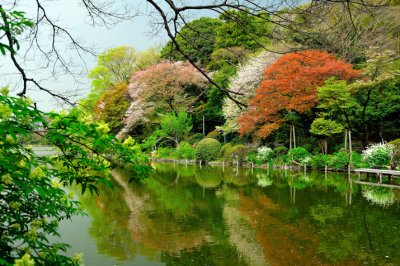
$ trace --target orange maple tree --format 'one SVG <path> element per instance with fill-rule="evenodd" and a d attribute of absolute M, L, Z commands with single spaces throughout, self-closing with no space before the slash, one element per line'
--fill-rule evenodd
<path fill-rule="evenodd" d="M 314 50 L 307 50 L 299 52 L 287 54 L 281 57 L 273 64 L 265 69 L 264 76 L 259 88 L 256 91 L 256 95 L 248 102 L 248 111 L 239 117 L 238 121 L 240 126 L 239 132 L 241 135 L 256 131 L 255 137 L 265 138 L 275 130 L 279 129 L 280 125 L 286 122 L 285 115 L 290 112 L 296 112 L 302 114 L 306 113 L 316 106 L 317 100 L 317 87 L 323 85 L 324 81 L 331 77 L 338 79 L 349 81 L 360 76 L 360 71 L 353 69 L 351 64 L 347 63 L 324 51 Z"/>

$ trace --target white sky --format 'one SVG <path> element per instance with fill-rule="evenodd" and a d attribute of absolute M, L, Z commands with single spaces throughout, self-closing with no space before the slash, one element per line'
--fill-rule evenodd
<path fill-rule="evenodd" d="M 96 51 L 101 52 L 113 47 L 124 45 L 133 47 L 139 51 L 158 45 L 165 43 L 167 39 L 166 35 L 162 32 L 154 36 L 149 16 L 139 16 L 130 21 L 123 22 L 111 29 L 107 29 L 103 27 L 92 27 L 85 22 L 87 22 L 86 11 L 78 5 L 78 1 L 69 0 L 61 1 L 44 1 L 52 18 L 58 19 L 60 25 L 65 25 L 74 36 L 88 44 L 96 46 Z M 38 69 L 43 63 L 37 53 L 32 53 L 22 65 L 29 70 L 28 72 L 30 76 L 41 81 L 42 86 L 58 92 L 63 92 L 67 90 L 78 90 L 80 98 L 84 97 L 90 90 L 90 82 L 85 76 L 86 71 L 96 65 L 96 58 L 89 55 L 85 56 L 86 67 L 78 60 L 76 55 L 71 54 L 72 59 L 77 62 L 84 73 L 77 83 L 71 76 L 64 73 L 56 73 L 56 80 L 52 76 L 51 70 Z M 9 58 L 0 56 L 0 87 L 9 86 L 13 93 L 18 93 L 21 89 L 20 77 L 14 67 L 11 63 Z M 37 102 L 40 109 L 45 110 L 49 110 L 61 107 L 54 99 L 45 93 L 34 90 L 32 88 L 28 90 L 28 96 Z M 18 10 L 24 10 L 28 15 L 33 13 L 31 5 L 32 0 L 19 0 L 18 3 Z M 146 12 L 146 6 L 136 5 L 142 1 L 138 0 L 131 1 L 127 0 L 126 1 L 134 4 Z M 20 55 L 24 54 L 24 45 L 19 52 Z M 48 41 L 47 36 L 42 36 L 42 41 Z M 64 54 L 68 55 L 70 53 L 66 50 Z M 24 42 L 20 40 L 22 46 Z"/>

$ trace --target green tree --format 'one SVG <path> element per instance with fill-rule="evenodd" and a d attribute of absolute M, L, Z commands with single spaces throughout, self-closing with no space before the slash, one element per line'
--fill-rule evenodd
<path fill-rule="evenodd" d="M 158 63 L 160 59 L 159 50 L 157 47 L 150 48 L 142 52 L 136 52 L 135 48 L 124 46 L 120 46 L 115 48 L 112 48 L 100 54 L 97 59 L 97 65 L 89 71 L 88 78 L 92 80 L 91 85 L 91 90 L 87 97 L 81 102 L 81 105 L 90 111 L 94 110 L 98 101 L 102 96 L 106 90 L 111 88 L 114 86 L 123 84 L 127 85 L 131 78 L 132 74 L 136 71 L 144 69 L 149 66 Z"/>
<path fill-rule="evenodd" d="M 96 67 L 89 71 L 88 76 L 89 79 L 92 79 L 92 86 L 98 88 L 96 87 L 101 87 L 106 88 L 113 84 L 122 83 L 128 83 L 130 79 L 131 75 L 134 70 L 136 66 L 136 62 L 138 58 L 138 54 L 134 48 L 125 46 L 119 46 L 121 47 L 112 48 L 104 52 L 98 56 L 97 63 Z"/>
<path fill-rule="evenodd" d="M 268 14 L 264 13 L 260 13 L 255 16 L 250 14 L 248 10 L 237 11 L 235 10 L 228 10 L 221 14 L 219 18 L 225 22 L 218 28 L 217 32 L 215 48 L 240 47 L 251 50 L 255 50 L 264 46 L 269 42 L 269 37 L 271 32 L 268 24 L 269 18 Z"/>
<path fill-rule="evenodd" d="M 218 19 L 206 17 L 204 17 L 191 21 L 181 28 L 176 37 L 176 41 L 183 52 L 189 56 L 194 62 L 198 62 L 202 66 L 206 66 L 211 60 L 211 55 L 214 50 L 215 41 L 217 28 L 222 25 L 222 21 Z M 161 49 L 161 58 L 169 58 L 178 61 L 185 60 L 185 57 L 175 48 L 173 43 L 170 41 Z"/>
<path fill-rule="evenodd" d="M 177 114 L 173 113 L 169 113 L 164 116 L 161 121 L 160 125 L 160 129 L 153 133 L 158 137 L 158 141 L 167 139 L 172 141 L 176 147 L 182 139 L 185 134 L 189 133 L 192 128 L 192 119 L 187 113 L 182 110 L 180 110 Z"/>
<path fill-rule="evenodd" d="M 311 127 L 310 132 L 317 135 L 322 136 L 324 137 L 322 149 L 324 154 L 328 154 L 328 137 L 330 137 L 336 134 L 342 133 L 344 131 L 344 127 L 342 125 L 335 121 L 327 119 L 321 118 L 316 118 L 311 125 Z"/>
<path fill-rule="evenodd" d="M 118 84 L 111 87 L 102 94 L 96 104 L 95 110 L 95 117 L 97 120 L 106 122 L 109 126 L 112 133 L 116 134 L 123 126 L 123 120 L 125 113 L 130 106 L 130 102 L 128 98 L 127 91 L 127 84 Z"/>
<path fill-rule="evenodd" d="M 222 109 L 223 103 L 225 98 L 225 94 L 220 90 L 214 86 L 211 86 L 206 92 L 205 98 L 201 105 L 197 109 L 197 111 L 194 115 L 194 121 L 195 129 L 198 132 L 202 130 L 202 123 L 203 115 L 206 122 L 208 123 L 205 124 L 206 132 L 212 131 L 216 126 L 223 124 L 224 120 Z M 217 71 L 213 77 L 216 82 L 224 87 L 228 87 L 229 82 L 231 77 L 236 74 L 236 66 L 226 64 Z"/>
<path fill-rule="evenodd" d="M 334 78 L 330 78 L 325 82 L 324 86 L 317 88 L 317 95 L 319 103 L 317 107 L 318 108 L 323 110 L 323 115 L 340 123 L 345 124 L 347 128 L 352 128 L 352 123 L 356 114 L 360 107 L 354 98 L 345 80 L 335 80 Z"/>
<path fill-rule="evenodd" d="M 382 140 L 385 125 L 384 121 L 386 121 L 394 127 L 399 125 L 398 113 L 399 109 L 399 83 L 398 70 L 400 66 L 400 60 L 396 59 L 393 51 L 387 50 L 381 51 L 369 50 L 365 52 L 368 59 L 364 66 L 364 72 L 368 79 L 360 80 L 349 87 L 360 106 L 358 118 L 359 129 L 362 139 L 364 147 L 368 146 L 371 129 L 379 125 L 379 136 Z"/>
<path fill-rule="evenodd" d="M 305 4 L 295 9 L 296 15 L 293 16 L 293 20 L 283 27 L 280 27 L 282 31 L 282 38 L 287 38 L 292 42 L 302 45 L 304 48 L 326 50 L 349 62 L 357 63 L 364 62 L 367 58 L 363 52 L 371 47 L 379 47 L 379 50 L 392 49 L 398 52 L 399 38 L 399 6 L 391 5 L 389 0 L 378 8 L 372 8 L 367 12 L 359 8 L 358 4 L 354 2 L 348 3 L 346 12 L 343 12 L 343 7 L 342 3 L 332 1 L 328 1 L 326 5 L 319 5 Z M 369 2 L 366 6 L 373 5 L 373 2 Z"/>
<path fill-rule="evenodd" d="M 156 46 L 157 47 L 151 47 L 146 50 L 142 51 L 138 53 L 138 58 L 136 62 L 135 71 L 141 70 L 145 69 L 150 66 L 155 65 L 161 61 L 160 52 L 161 48 Z"/>
<path fill-rule="evenodd" d="M 97 65 L 89 71 L 88 78 L 92 80 L 91 85 L 91 90 L 87 97 L 79 104 L 90 111 L 94 110 L 99 99 L 106 90 L 117 84 L 128 84 L 131 76 L 136 66 L 138 55 L 135 49 L 131 47 L 121 46 L 120 47 L 112 48 L 100 54 L 97 59 Z"/>

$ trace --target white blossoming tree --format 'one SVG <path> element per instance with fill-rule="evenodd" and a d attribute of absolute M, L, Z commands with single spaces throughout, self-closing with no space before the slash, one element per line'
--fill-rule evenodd
<path fill-rule="evenodd" d="M 234 92 L 241 93 L 241 95 L 231 94 L 235 99 L 241 102 L 246 103 L 254 96 L 256 89 L 259 85 L 262 79 L 263 73 L 265 68 L 276 61 L 280 55 L 272 52 L 262 52 L 256 56 L 247 60 L 243 65 L 239 65 L 237 73 L 230 81 L 229 90 Z M 237 121 L 237 118 L 246 110 L 240 107 L 230 99 L 226 98 L 223 105 L 223 112 L 226 122 L 223 126 L 218 128 L 226 133 L 236 132 L 239 128 Z"/>

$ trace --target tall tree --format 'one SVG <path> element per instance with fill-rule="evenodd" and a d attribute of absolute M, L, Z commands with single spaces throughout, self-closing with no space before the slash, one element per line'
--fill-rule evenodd
<path fill-rule="evenodd" d="M 97 65 L 89 71 L 88 78 L 92 80 L 91 85 L 91 90 L 87 97 L 79 103 L 89 111 L 94 111 L 99 100 L 104 94 L 106 90 L 111 89 L 116 86 L 118 87 L 127 86 L 133 73 L 133 72 L 144 69 L 149 66 L 158 63 L 160 59 L 158 48 L 154 47 L 142 52 L 136 52 L 135 48 L 124 46 L 120 46 L 115 48 L 112 48 L 100 54 L 97 59 Z"/>
<path fill-rule="evenodd" d="M 199 63 L 200 66 L 207 66 L 211 60 L 211 55 L 214 50 L 217 29 L 222 25 L 222 21 L 218 19 L 206 17 L 202 17 L 186 24 L 181 28 L 177 34 L 176 39 L 180 47 L 194 62 Z M 175 60 L 185 60 L 184 56 L 176 50 L 176 46 L 173 42 L 169 41 L 163 48 L 161 51 L 162 58 L 167 58 Z"/>
<path fill-rule="evenodd" d="M 350 89 L 361 106 L 359 121 L 364 148 L 368 145 L 369 139 L 370 128 L 377 123 L 381 125 L 380 134 L 382 139 L 383 123 L 384 118 L 383 113 L 389 115 L 392 111 L 395 117 L 398 109 L 396 110 L 398 100 L 396 96 L 398 89 L 397 85 L 399 81 L 398 74 L 398 70 L 400 66 L 400 60 L 396 59 L 395 52 L 388 50 L 379 51 L 377 48 L 366 51 L 365 55 L 368 59 L 364 65 L 364 73 L 367 77 L 367 79 L 360 80 L 350 86 Z M 385 105 L 390 108 L 381 108 Z M 388 88 L 387 92 L 384 88 Z M 372 106 L 372 102 L 376 102 Z"/>
<path fill-rule="evenodd" d="M 269 65 L 275 62 L 280 55 L 275 53 L 267 52 L 263 52 L 258 55 L 250 58 L 245 62 L 239 66 L 236 75 L 230 79 L 229 90 L 239 93 L 241 94 L 232 96 L 239 101 L 246 103 L 255 95 L 256 89 L 260 84 L 263 78 L 263 70 Z M 223 105 L 223 112 L 225 119 L 225 124 L 221 128 L 225 133 L 237 132 L 239 128 L 237 121 L 237 118 L 247 110 L 240 107 L 228 98 L 225 98 Z"/>
<path fill-rule="evenodd" d="M 187 113 L 182 110 L 178 111 L 180 112 L 174 113 L 169 113 L 162 117 L 160 123 L 160 130 L 155 131 L 154 135 L 160 140 L 165 139 L 173 141 L 174 145 L 177 146 L 182 139 L 185 134 L 189 133 L 192 128 L 192 122 L 191 118 Z"/>
<path fill-rule="evenodd" d="M 360 8 L 356 2 L 333 1 L 325 4 L 316 2 L 304 5 L 298 8 L 298 14 L 295 18 L 283 32 L 283 36 L 288 36 L 291 40 L 309 49 L 319 49 L 326 50 L 337 55 L 347 61 L 357 63 L 365 60 L 364 51 L 370 47 L 379 47 L 379 49 L 386 49 L 397 50 L 398 55 L 400 51 L 398 50 L 400 29 L 400 6 L 394 3 L 384 2 L 380 3 L 380 8 L 372 7 L 367 10 Z M 302 10 L 307 10 L 307 12 L 302 12 Z"/>
<path fill-rule="evenodd" d="M 127 84 L 118 84 L 111 87 L 102 94 L 96 104 L 94 111 L 94 118 L 101 121 L 106 122 L 110 128 L 111 132 L 115 134 L 123 127 L 123 118 L 126 112 L 130 105 L 130 102 L 128 97 Z"/>
<path fill-rule="evenodd" d="M 336 134 L 342 133 L 344 131 L 344 127 L 336 121 L 322 118 L 316 118 L 311 125 L 310 132 L 317 135 L 322 136 L 324 137 L 322 145 L 322 150 L 324 154 L 328 154 L 328 138 Z"/>
<path fill-rule="evenodd" d="M 159 120 L 159 115 L 168 112 L 172 112 L 176 113 L 181 109 L 189 111 L 198 104 L 199 97 L 205 93 L 207 83 L 201 74 L 196 71 L 194 67 L 187 63 L 181 62 L 162 62 L 156 65 L 151 66 L 143 70 L 135 72 L 128 87 L 128 94 L 131 100 L 131 104 L 126 113 L 126 118 L 124 122 L 124 127 L 118 134 L 119 137 L 123 137 L 133 128 L 137 126 L 148 122 L 151 117 L 153 122 Z"/>
<path fill-rule="evenodd" d="M 225 22 L 217 30 L 216 42 L 215 44 L 216 48 L 242 47 L 251 50 L 255 50 L 264 47 L 269 42 L 271 30 L 270 30 L 268 21 L 270 20 L 268 13 L 262 12 L 255 14 L 250 13 L 248 9 L 240 10 L 231 9 L 221 14 L 219 18 Z"/>
<path fill-rule="evenodd" d="M 353 69 L 351 65 L 323 51 L 313 50 L 309 50 L 300 52 L 287 54 L 278 59 L 278 61 L 266 69 L 264 73 L 264 78 L 254 97 L 249 101 L 249 110 L 239 118 L 240 130 L 241 135 L 255 131 L 257 137 L 265 138 L 275 130 L 279 128 L 281 124 L 285 122 L 285 115 L 289 112 L 296 112 L 301 114 L 305 114 L 315 107 L 317 100 L 317 87 L 322 85 L 325 80 L 332 76 L 344 80 L 351 80 L 359 76 L 360 72 Z"/>
<path fill-rule="evenodd" d="M 103 86 L 107 87 L 112 84 L 123 83 L 128 83 L 130 79 L 132 73 L 135 68 L 138 57 L 136 50 L 134 48 L 125 46 L 120 46 L 118 47 L 109 49 L 98 56 L 97 61 L 97 66 L 90 70 L 88 74 L 89 79 L 92 79 L 92 86 L 98 86 L 97 83 L 104 84 Z"/>
<path fill-rule="evenodd" d="M 360 105 L 353 96 L 351 91 L 345 80 L 336 80 L 333 78 L 329 78 L 331 79 L 326 80 L 323 86 L 317 88 L 317 95 L 319 103 L 317 108 L 322 110 L 322 116 L 332 119 L 342 124 L 348 129 L 352 130 L 354 122 L 360 109 Z"/>

